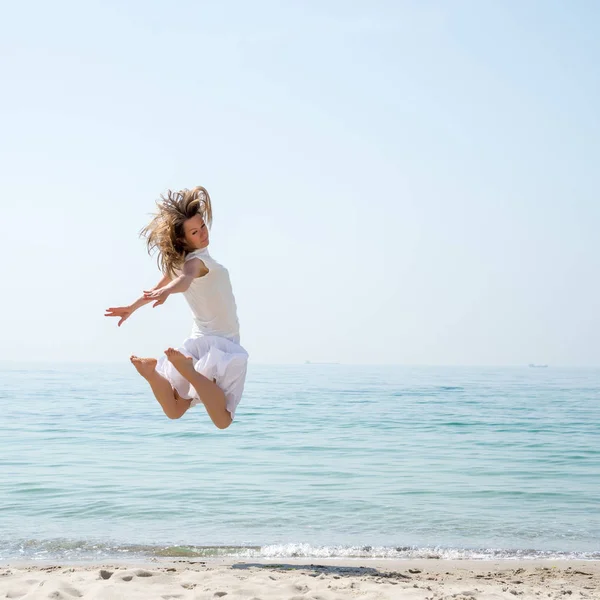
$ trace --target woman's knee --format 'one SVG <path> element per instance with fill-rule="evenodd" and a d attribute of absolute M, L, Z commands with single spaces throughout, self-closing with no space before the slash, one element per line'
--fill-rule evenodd
<path fill-rule="evenodd" d="M 174 420 L 181 418 L 185 413 L 190 406 L 182 403 L 178 403 L 178 404 L 172 407 L 165 408 L 163 409 L 165 414 L 169 419 Z"/>
<path fill-rule="evenodd" d="M 183 415 L 183 413 L 165 412 L 166 416 L 171 420 L 175 420 L 180 419 Z"/>
<path fill-rule="evenodd" d="M 222 430 L 227 429 L 231 424 L 233 420 L 230 413 L 227 411 L 225 412 L 227 413 L 220 418 L 213 421 L 217 428 L 221 429 Z"/>

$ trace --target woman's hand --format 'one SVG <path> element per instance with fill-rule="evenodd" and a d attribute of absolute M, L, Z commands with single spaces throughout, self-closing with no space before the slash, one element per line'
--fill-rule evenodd
<path fill-rule="evenodd" d="M 118 323 L 119 328 L 125 320 L 130 317 L 133 313 L 135 309 L 129 305 L 125 307 L 115 307 L 106 309 L 105 316 L 110 317 L 119 317 L 120 319 Z"/>
<path fill-rule="evenodd" d="M 150 302 L 154 302 L 153 307 L 156 307 L 164 303 L 168 297 L 170 295 L 171 291 L 165 287 L 161 288 L 147 291 L 144 291 L 144 299 Z"/>

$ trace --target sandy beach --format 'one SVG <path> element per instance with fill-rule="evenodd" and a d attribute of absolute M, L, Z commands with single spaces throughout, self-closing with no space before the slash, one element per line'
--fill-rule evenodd
<path fill-rule="evenodd" d="M 199 561 L 184 560 L 169 562 L 156 561 L 137 564 L 9 564 L 0 566 L 0 598 L 71 600 L 76 597 L 104 600 L 199 599 L 231 598 L 254 600 L 334 600 L 343 598 L 434 600 L 541 598 L 600 599 L 600 561 L 479 561 L 411 560 L 404 561 L 287 559 L 278 563 L 273 561 L 251 562 L 224 560 Z"/>

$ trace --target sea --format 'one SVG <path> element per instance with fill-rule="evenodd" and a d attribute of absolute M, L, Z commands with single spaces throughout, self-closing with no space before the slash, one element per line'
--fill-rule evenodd
<path fill-rule="evenodd" d="M 600 559 L 600 369 L 370 366 L 310 364 L 287 366 L 250 364 L 245 392 L 233 424 L 226 430 L 215 429 L 201 405 L 193 408 L 179 420 L 167 420 L 145 383 L 129 364 L 0 364 L 0 561 L 86 561 L 159 557 L 346 558 Z"/>

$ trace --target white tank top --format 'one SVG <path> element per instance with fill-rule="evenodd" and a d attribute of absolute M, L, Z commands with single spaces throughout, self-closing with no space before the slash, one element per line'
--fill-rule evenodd
<path fill-rule="evenodd" d="M 185 261 L 195 258 L 202 260 L 208 270 L 207 274 L 194 280 L 184 295 L 191 309 L 194 319 L 192 337 L 198 337 L 210 335 L 224 337 L 239 344 L 239 326 L 236 303 L 227 269 L 213 259 L 206 248 L 191 252 L 186 256 Z"/>

